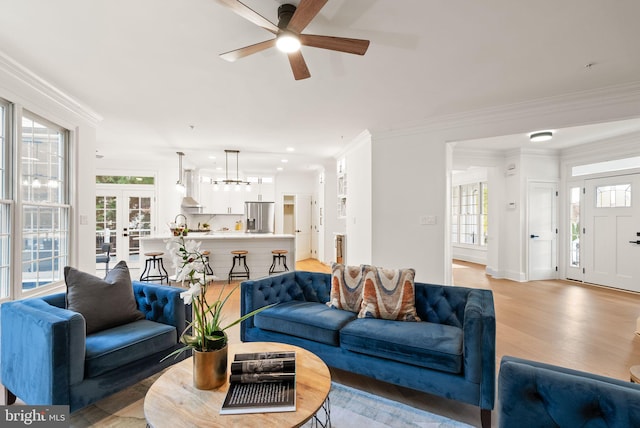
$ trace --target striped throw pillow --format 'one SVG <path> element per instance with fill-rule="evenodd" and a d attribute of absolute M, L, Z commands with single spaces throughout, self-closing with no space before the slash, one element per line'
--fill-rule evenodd
<path fill-rule="evenodd" d="M 415 269 L 387 269 L 379 267 L 365 266 L 363 270 L 365 274 L 362 306 L 357 318 L 378 318 L 403 321 L 421 321 L 416 312 L 415 303 L 415 288 L 414 283 Z"/>
<path fill-rule="evenodd" d="M 330 299 L 327 305 L 334 308 L 341 309 L 357 313 L 361 310 L 362 292 L 364 281 L 364 275 L 363 266 L 346 266 L 342 264 L 332 263 L 332 272 Z"/>

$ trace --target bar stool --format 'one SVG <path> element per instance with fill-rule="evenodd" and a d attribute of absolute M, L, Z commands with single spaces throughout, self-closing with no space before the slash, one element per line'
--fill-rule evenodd
<path fill-rule="evenodd" d="M 204 261 L 204 266 L 206 274 L 206 275 L 214 277 L 214 272 L 210 264 L 210 251 L 206 250 L 203 250 L 201 254 L 203 255 Z"/>
<path fill-rule="evenodd" d="M 233 254 L 233 264 L 228 277 L 228 283 L 230 283 L 232 279 L 237 278 L 243 278 L 250 279 L 250 271 L 246 263 L 246 256 L 249 252 L 245 250 L 235 250 L 230 252 Z M 238 263 L 238 267 L 244 267 L 244 271 L 234 272 L 234 268 L 236 267 L 236 260 Z"/>
<path fill-rule="evenodd" d="M 159 279 L 161 284 L 166 280 L 168 284 L 169 282 L 168 274 L 164 267 L 163 263 L 163 259 L 161 256 L 165 253 L 161 252 L 148 252 L 143 254 L 147 257 L 145 261 L 145 267 L 140 277 L 140 281 L 152 282 Z"/>
<path fill-rule="evenodd" d="M 286 254 L 289 252 L 286 250 L 272 250 L 271 252 L 273 256 L 273 261 L 270 267 L 269 271 L 269 275 L 276 273 L 279 273 L 289 271 L 286 262 Z M 277 267 L 280 267 L 280 270 L 276 270 Z M 285 268 L 282 271 L 282 265 Z"/>

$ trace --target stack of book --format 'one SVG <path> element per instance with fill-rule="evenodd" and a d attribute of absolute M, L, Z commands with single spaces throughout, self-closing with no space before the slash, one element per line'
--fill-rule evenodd
<path fill-rule="evenodd" d="M 231 372 L 229 382 L 229 388 L 219 414 L 235 414 L 296 411 L 296 392 L 295 373 L 296 367 L 295 352 L 291 351 L 269 352 L 235 354 L 234 360 L 231 364 Z"/>

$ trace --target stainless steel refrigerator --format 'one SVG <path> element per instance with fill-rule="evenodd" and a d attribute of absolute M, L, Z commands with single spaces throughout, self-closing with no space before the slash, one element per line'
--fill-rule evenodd
<path fill-rule="evenodd" d="M 257 202 L 247 201 L 245 204 L 245 231 L 248 233 L 274 233 L 274 228 L 275 217 L 274 214 L 274 202 Z"/>

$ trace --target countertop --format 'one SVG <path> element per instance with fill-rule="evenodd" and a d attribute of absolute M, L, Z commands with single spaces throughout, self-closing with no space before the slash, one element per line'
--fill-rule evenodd
<path fill-rule="evenodd" d="M 272 239 L 276 238 L 278 239 L 287 238 L 291 239 L 295 238 L 295 235 L 289 234 L 258 233 L 232 232 L 211 232 L 207 233 L 198 232 L 194 233 L 190 233 L 184 238 L 187 239 L 208 240 L 231 239 Z M 156 235 L 139 237 L 139 240 L 164 240 L 174 238 L 174 236 L 167 234 L 165 235 Z"/>

